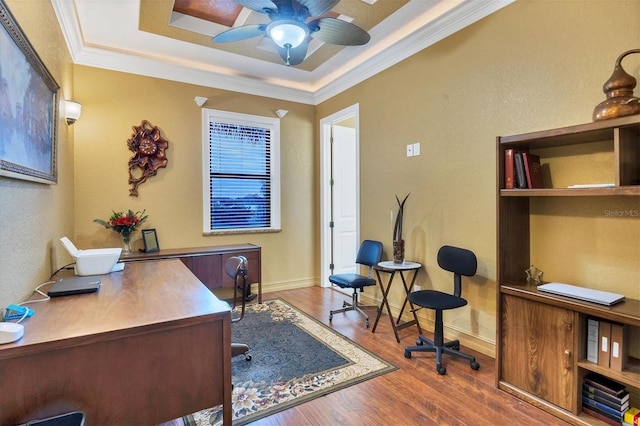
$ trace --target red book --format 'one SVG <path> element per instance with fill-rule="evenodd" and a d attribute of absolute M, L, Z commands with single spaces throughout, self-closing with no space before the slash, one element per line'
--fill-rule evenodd
<path fill-rule="evenodd" d="M 534 154 L 523 152 L 523 159 L 528 188 L 544 188 L 542 170 L 539 156 Z"/>
<path fill-rule="evenodd" d="M 514 175 L 515 177 L 514 168 L 514 149 L 506 149 L 504 152 L 504 159 L 505 163 L 504 167 L 505 185 L 505 189 L 514 189 Z"/>

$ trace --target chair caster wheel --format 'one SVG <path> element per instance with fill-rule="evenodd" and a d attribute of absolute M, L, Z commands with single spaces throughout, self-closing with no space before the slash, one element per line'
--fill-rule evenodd
<path fill-rule="evenodd" d="M 245 359 L 247 362 L 252 360 L 252 356 L 249 354 L 245 354 Z"/>
<path fill-rule="evenodd" d="M 333 314 L 330 314 L 329 318 L 329 322 L 331 322 L 333 317 Z"/>
<path fill-rule="evenodd" d="M 470 365 L 471 365 L 472 370 L 478 370 L 480 368 L 480 364 L 476 361 L 472 361 Z"/>
<path fill-rule="evenodd" d="M 438 374 L 442 375 L 446 374 L 446 368 L 441 366 L 437 366 L 437 370 Z"/>
<path fill-rule="evenodd" d="M 458 351 L 460 350 L 460 345 L 454 345 L 450 347 L 452 348 L 451 349 Z"/>
<path fill-rule="evenodd" d="M 369 320 L 367 319 L 365 322 L 366 328 L 369 328 L 370 324 Z"/>
<path fill-rule="evenodd" d="M 347 304 L 344 300 L 343 302 L 343 306 L 341 307 L 345 308 L 347 305 Z"/>
<path fill-rule="evenodd" d="M 417 339 L 416 341 L 416 345 L 421 346 L 425 343 L 420 339 Z"/>
<path fill-rule="evenodd" d="M 411 359 L 411 352 L 407 350 L 405 350 L 404 353 L 404 357 L 409 359 L 410 357 Z"/>

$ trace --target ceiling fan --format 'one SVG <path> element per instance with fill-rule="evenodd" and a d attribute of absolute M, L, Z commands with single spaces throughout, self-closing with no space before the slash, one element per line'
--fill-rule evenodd
<path fill-rule="evenodd" d="M 310 37 L 326 43 L 347 46 L 364 45 L 370 40 L 370 36 L 366 31 L 354 24 L 335 18 L 322 16 L 330 11 L 341 0 L 233 0 L 238 4 L 254 11 L 267 14 L 272 22 L 265 24 L 254 24 L 233 28 L 223 32 L 212 38 L 215 43 L 233 42 L 261 36 L 270 37 L 277 46 L 279 54 L 288 66 L 300 64 L 305 58 Z"/>

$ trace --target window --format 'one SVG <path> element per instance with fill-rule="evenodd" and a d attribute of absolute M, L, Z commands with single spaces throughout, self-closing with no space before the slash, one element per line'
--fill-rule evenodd
<path fill-rule="evenodd" d="M 218 233 L 272 231 L 280 230 L 279 134 L 279 119 L 207 109 L 203 109 L 203 233 Z"/>

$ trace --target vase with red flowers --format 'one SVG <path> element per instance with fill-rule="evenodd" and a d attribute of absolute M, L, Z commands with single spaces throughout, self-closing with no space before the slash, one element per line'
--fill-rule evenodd
<path fill-rule="evenodd" d="M 100 219 L 94 219 L 94 222 L 98 223 L 108 229 L 110 229 L 120 234 L 123 240 L 123 247 L 122 254 L 132 254 L 131 236 L 142 223 L 146 221 L 149 216 L 144 214 L 146 210 L 135 212 L 129 209 L 127 212 L 119 212 L 113 211 L 111 216 L 107 221 Z"/>

